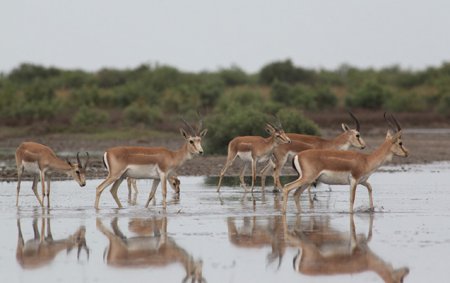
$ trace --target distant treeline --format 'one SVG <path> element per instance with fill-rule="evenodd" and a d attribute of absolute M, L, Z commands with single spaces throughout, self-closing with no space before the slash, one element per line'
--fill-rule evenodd
<path fill-rule="evenodd" d="M 440 115 L 450 115 L 450 63 L 420 71 L 403 70 L 395 66 L 378 70 L 370 69 L 359 69 L 345 65 L 336 70 L 314 70 L 295 66 L 289 59 L 268 64 L 255 74 L 248 74 L 238 67 L 231 67 L 212 72 L 185 72 L 169 66 L 142 65 L 136 68 L 122 70 L 105 68 L 97 72 L 88 72 L 80 70 L 67 70 L 24 63 L 7 74 L 0 74 L 0 126 L 21 126 L 38 125 L 49 131 L 95 131 L 100 128 L 125 127 L 140 125 L 158 130 L 173 130 L 178 127 L 180 116 L 194 121 L 199 111 L 204 117 L 207 125 L 213 125 L 208 135 L 211 143 L 221 150 L 232 137 L 238 134 L 262 134 L 262 126 L 269 113 L 279 116 L 286 130 L 317 133 L 316 125 L 302 116 L 302 110 L 313 111 L 329 111 L 360 108 L 375 110 L 381 109 L 396 112 L 417 112 L 430 111 Z"/>

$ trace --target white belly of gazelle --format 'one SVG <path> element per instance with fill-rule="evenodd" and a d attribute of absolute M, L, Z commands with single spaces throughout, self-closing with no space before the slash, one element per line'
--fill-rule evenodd
<path fill-rule="evenodd" d="M 40 173 L 40 170 L 37 162 L 28 162 L 22 161 L 22 164 L 24 168 L 25 173 L 26 172 L 38 174 Z"/>
<path fill-rule="evenodd" d="M 147 178 L 152 179 L 156 179 L 160 178 L 160 171 L 158 166 L 153 164 L 151 165 L 128 165 L 126 173 L 126 176 L 129 177 L 139 179 L 145 179 Z"/>
<path fill-rule="evenodd" d="M 326 170 L 322 171 L 317 180 L 318 182 L 333 185 L 345 185 L 350 183 L 350 179 L 351 175 L 349 172 L 345 172 L 333 171 Z"/>

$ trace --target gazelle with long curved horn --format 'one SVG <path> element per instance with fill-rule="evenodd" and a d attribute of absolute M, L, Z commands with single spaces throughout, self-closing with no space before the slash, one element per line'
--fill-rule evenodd
<path fill-rule="evenodd" d="M 264 138 L 260 136 L 239 136 L 230 141 L 228 145 L 228 153 L 225 165 L 220 174 L 217 192 L 220 192 L 220 188 L 223 177 L 226 171 L 232 164 L 237 156 L 245 162 L 240 174 L 241 185 L 245 188 L 244 176 L 248 163 L 246 162 L 251 162 L 252 170 L 252 178 L 251 189 L 253 192 L 256 176 L 256 164 L 259 162 L 265 162 L 269 160 L 275 148 L 280 144 L 292 142 L 286 135 L 279 122 L 276 126 L 267 122 L 266 126 L 266 130 L 270 135 L 270 137 Z"/>
<path fill-rule="evenodd" d="M 285 185 L 283 189 L 283 205 L 282 212 L 286 213 L 288 195 L 291 190 L 297 189 L 294 195 L 297 201 L 303 191 L 311 184 L 316 181 L 327 184 L 350 185 L 350 205 L 349 210 L 352 214 L 357 184 L 361 184 L 368 189 L 370 205 L 370 209 L 373 210 L 372 188 L 368 181 L 369 176 L 384 163 L 392 159 L 393 155 L 404 157 L 408 157 L 408 151 L 403 145 L 401 137 L 402 133 L 400 125 L 391 114 L 390 118 L 397 127 L 396 132 L 392 133 L 388 130 L 385 140 L 376 150 L 369 154 L 350 151 L 324 150 L 311 149 L 299 153 L 295 156 L 293 161 L 294 169 L 298 172 L 299 176 L 296 180 Z"/>
<path fill-rule="evenodd" d="M 145 206 L 147 207 L 152 199 L 160 182 L 162 183 L 163 206 L 166 207 L 167 179 L 187 160 L 193 158 L 194 155 L 203 154 L 203 149 L 201 144 L 202 138 L 207 134 L 207 129 L 195 131 L 190 125 L 187 129 L 180 128 L 180 132 L 184 138 L 185 142 L 178 150 L 174 151 L 168 149 L 164 147 L 149 147 L 121 146 L 108 149 L 104 154 L 104 162 L 108 170 L 108 177 L 97 187 L 96 192 L 95 208 L 99 208 L 99 202 L 101 194 L 105 188 L 112 184 L 111 193 L 118 207 L 121 209 L 122 205 L 117 195 L 118 188 L 123 180 L 128 177 L 136 179 L 153 179 L 152 188 L 148 199 Z M 189 125 L 185 120 L 185 124 Z"/>
<path fill-rule="evenodd" d="M 292 142 L 290 143 L 281 144 L 273 149 L 273 162 L 271 159 L 261 172 L 261 179 L 263 188 L 265 184 L 266 173 L 272 166 L 274 169 L 273 175 L 275 188 L 281 189 L 282 185 L 280 181 L 280 173 L 288 158 L 293 156 L 299 152 L 310 149 L 327 149 L 346 150 L 351 147 L 364 149 L 366 145 L 360 134 L 360 123 L 353 113 L 348 112 L 355 123 L 355 128 L 353 129 L 343 122 L 342 125 L 343 133 L 342 133 L 332 139 L 325 139 L 317 136 L 292 133 L 288 133 L 286 134 Z"/>
<path fill-rule="evenodd" d="M 16 206 L 18 206 L 21 181 L 23 172 L 28 172 L 34 174 L 32 189 L 41 206 L 44 206 L 44 199 L 47 195 L 47 207 L 50 207 L 50 173 L 55 172 L 63 172 L 70 176 L 83 188 L 86 184 L 86 179 L 85 177 L 86 169 L 89 163 L 89 155 L 86 151 L 87 158 L 86 161 L 83 165 L 80 160 L 79 153 L 77 153 L 77 163 L 71 163 L 69 160 L 65 161 L 57 157 L 53 150 L 47 146 L 33 142 L 24 142 L 17 148 L 15 156 L 18 173 L 17 193 L 16 202 Z M 42 187 L 42 200 L 39 196 L 37 189 L 37 184 L 39 176 L 40 176 Z M 45 179 L 47 182 L 47 191 L 45 187 Z"/>

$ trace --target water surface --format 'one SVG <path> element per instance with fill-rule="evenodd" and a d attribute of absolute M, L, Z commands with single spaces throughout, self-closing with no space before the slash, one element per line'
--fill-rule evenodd
<path fill-rule="evenodd" d="M 40 208 L 30 188 L 32 182 L 23 182 L 18 209 L 15 205 L 16 182 L 1 183 L 0 198 L 0 282 L 119 282 L 148 280 L 154 282 L 181 282 L 203 277 L 208 282 L 391 282 L 392 278 L 408 273 L 403 282 L 445 282 L 449 281 L 450 243 L 450 163 L 440 163 L 428 165 L 401 167 L 385 167 L 370 178 L 374 191 L 375 214 L 368 213 L 368 194 L 363 186 L 357 190 L 354 215 L 348 214 L 349 187 L 343 186 L 321 186 L 314 190 L 316 200 L 310 209 L 306 194 L 302 196 L 302 210 L 299 214 L 294 203 L 290 198 L 287 215 L 283 216 L 279 211 L 281 196 L 267 188 L 264 194 L 258 186 L 254 194 L 246 193 L 238 186 L 237 177 L 227 179 L 219 194 L 214 190 L 218 178 L 181 177 L 181 194 L 178 200 L 169 189 L 169 205 L 165 211 L 161 205 L 161 191 L 156 192 L 157 200 L 147 209 L 143 207 L 151 185 L 150 181 L 138 181 L 140 192 L 136 198 L 136 204 L 128 204 L 128 192 L 124 183 L 118 193 L 125 208 L 117 210 L 111 195 L 105 190 L 102 196 L 99 211 L 94 210 L 95 188 L 102 180 L 89 180 L 86 188 L 81 188 L 72 181 L 56 181 L 52 183 L 52 209 Z"/>

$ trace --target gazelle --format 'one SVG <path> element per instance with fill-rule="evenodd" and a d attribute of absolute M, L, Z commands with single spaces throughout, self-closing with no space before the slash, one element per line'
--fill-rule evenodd
<path fill-rule="evenodd" d="M 22 268 L 38 268 L 50 264 L 60 252 L 65 250 L 69 253 L 75 246 L 77 249 L 77 258 L 79 259 L 82 248 L 86 251 L 87 257 L 89 259 L 89 250 L 86 243 L 85 234 L 86 230 L 84 226 L 80 226 L 74 233 L 66 238 L 58 240 L 54 240 L 51 231 L 50 222 L 50 218 L 46 217 L 41 219 L 42 223 L 41 228 L 39 232 L 38 223 L 38 219 L 34 217 L 32 227 L 33 225 L 34 238 L 25 242 L 23 238 L 20 221 L 20 219 L 17 220 L 18 236 L 18 241 L 16 251 L 16 259 Z"/>
<path fill-rule="evenodd" d="M 63 172 L 70 176 L 83 188 L 86 184 L 86 179 L 85 177 L 86 169 L 89 163 L 89 155 L 86 151 L 87 159 L 83 166 L 79 157 L 79 153 L 77 153 L 77 163 L 73 163 L 58 158 L 52 149 L 44 145 L 33 142 L 24 142 L 17 148 L 15 156 L 18 175 L 16 206 L 18 206 L 20 189 L 22 174 L 25 172 L 29 172 L 34 174 L 32 189 L 41 206 L 44 206 L 44 199 L 47 195 L 47 207 L 50 207 L 50 177 L 49 173 L 56 172 Z M 40 176 L 42 187 L 42 201 L 37 191 L 37 184 L 39 175 Z M 45 180 L 47 180 L 47 191 L 45 188 Z"/>
<path fill-rule="evenodd" d="M 292 231 L 286 232 L 286 240 L 292 245 L 297 246 L 299 250 L 293 261 L 294 270 L 305 275 L 312 276 L 336 275 L 349 274 L 354 277 L 354 274 L 369 271 L 374 271 L 385 283 L 399 283 L 403 282 L 404 277 L 408 275 L 409 269 L 405 267 L 394 269 L 392 265 L 381 258 L 372 251 L 368 244 L 372 238 L 373 215 L 370 215 L 369 230 L 367 236 L 363 234 L 356 234 L 356 230 L 353 215 L 354 214 L 350 214 L 350 234 L 333 229 L 330 225 L 328 219 L 324 221 L 316 216 L 311 217 L 312 223 L 308 223 L 308 228 L 297 227 Z"/>
<path fill-rule="evenodd" d="M 122 207 L 121 203 L 117 195 L 118 188 L 123 180 L 128 177 L 136 179 L 154 179 L 149 197 L 145 206 L 147 207 L 152 199 L 160 182 L 162 183 L 163 206 L 166 207 L 167 179 L 187 160 L 193 158 L 194 155 L 203 154 L 203 149 L 201 144 L 202 138 L 207 134 L 207 129 L 201 130 L 202 123 L 200 122 L 196 130 L 185 121 L 188 131 L 180 127 L 180 131 L 186 142 L 176 152 L 163 147 L 145 147 L 121 146 L 108 149 L 104 154 L 103 160 L 108 170 L 108 177 L 97 187 L 96 192 L 95 209 L 99 207 L 100 196 L 104 189 L 113 183 L 110 191 L 118 207 Z"/>
<path fill-rule="evenodd" d="M 227 159 L 225 165 L 220 174 L 217 192 L 220 192 L 220 188 L 223 177 L 226 171 L 232 164 L 236 157 L 238 157 L 245 162 L 240 174 L 241 185 L 245 188 L 244 176 L 248 163 L 246 162 L 251 162 L 252 170 L 252 175 L 251 190 L 253 191 L 254 184 L 256 179 L 256 164 L 259 162 L 265 162 L 270 159 L 273 151 L 279 144 L 290 143 L 291 141 L 282 128 L 279 122 L 277 126 L 267 123 L 266 126 L 266 131 L 271 135 L 267 139 L 259 136 L 240 136 L 236 137 L 229 142 Z"/>
<path fill-rule="evenodd" d="M 156 217 L 144 220 L 136 219 L 130 221 L 129 226 L 139 236 L 131 237 L 126 237 L 119 228 L 117 216 L 111 221 L 111 226 L 112 230 L 107 229 L 100 219 L 96 220 L 97 229 L 107 237 L 109 241 L 109 246 L 104 255 L 107 264 L 116 267 L 128 267 L 132 268 L 141 267 L 157 267 L 166 266 L 175 263 L 180 263 L 183 267 L 186 273 L 182 282 L 187 282 L 190 278 L 191 282 L 206 282 L 202 275 L 202 260 L 196 261 L 187 251 L 178 245 L 172 238 L 168 237 L 167 230 L 167 218 L 157 219 Z"/>
<path fill-rule="evenodd" d="M 366 145 L 360 134 L 360 124 L 357 118 L 350 111 L 349 114 L 354 121 L 356 126 L 355 130 L 351 128 L 346 124 L 342 123 L 342 131 L 344 132 L 332 139 L 326 139 L 316 136 L 291 133 L 286 134 L 292 142 L 290 143 L 281 144 L 273 150 L 273 162 L 271 159 L 261 172 L 261 179 L 262 185 L 264 188 L 266 173 L 272 166 L 274 169 L 273 175 L 275 188 L 281 189 L 282 185 L 280 181 L 280 173 L 287 160 L 299 152 L 310 149 L 327 149 L 346 150 L 351 147 L 364 149 Z"/>
<path fill-rule="evenodd" d="M 401 137 L 402 134 L 400 125 L 395 118 L 391 115 L 390 120 L 385 118 L 391 128 L 394 122 L 397 128 L 395 133 L 393 134 L 388 130 L 385 140 L 378 148 L 370 154 L 365 154 L 351 151 L 323 150 L 312 149 L 301 152 L 294 156 L 293 164 L 295 169 L 299 175 L 298 179 L 285 185 L 283 189 L 283 205 L 282 212 L 286 213 L 287 200 L 289 192 L 294 189 L 298 188 L 294 195 L 297 200 L 303 191 L 315 181 L 327 184 L 350 185 L 350 205 L 349 210 L 352 214 L 357 184 L 361 184 L 368 189 L 370 205 L 370 209 L 373 210 L 372 186 L 367 181 L 371 174 L 380 167 L 383 163 L 392 159 L 393 155 L 404 157 L 408 157 L 408 151 L 403 145 Z"/>

